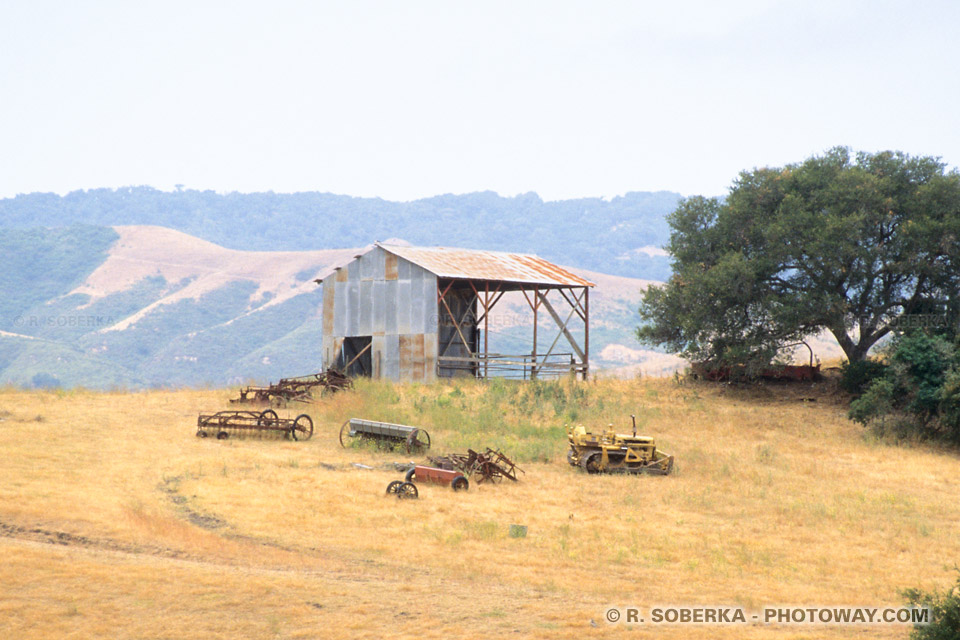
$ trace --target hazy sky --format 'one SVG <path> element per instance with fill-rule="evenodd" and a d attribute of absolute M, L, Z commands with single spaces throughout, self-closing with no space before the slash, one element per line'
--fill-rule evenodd
<path fill-rule="evenodd" d="M 507 196 L 534 190 L 546 199 L 619 195 L 629 191 L 668 190 L 689 194 L 723 194 L 740 170 L 798 161 L 837 145 L 939 156 L 952 167 L 960 163 L 960 1 L 682 1 L 636 2 L 348 1 L 340 2 L 68 1 L 0 0 L 0 198 L 30 192 L 142 185 L 235 191 L 319 191 L 407 200 L 436 194 L 491 190 Z"/>

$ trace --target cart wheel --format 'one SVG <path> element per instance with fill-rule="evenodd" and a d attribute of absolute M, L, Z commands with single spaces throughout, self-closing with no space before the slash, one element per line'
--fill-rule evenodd
<path fill-rule="evenodd" d="M 203 430 L 198 430 L 196 434 L 196 436 L 202 438 L 206 438 L 208 434 Z"/>
<path fill-rule="evenodd" d="M 416 429 L 406 438 L 406 449 L 408 453 L 426 450 L 430 448 L 431 441 L 428 432 L 422 429 Z"/>
<path fill-rule="evenodd" d="M 342 447 L 346 449 L 345 437 L 349 437 L 350 425 L 350 419 L 346 420 L 341 427 L 339 434 L 339 441 Z"/>
<path fill-rule="evenodd" d="M 415 478 L 415 467 L 408 470 L 405 476 L 405 481 L 409 483 L 413 482 Z"/>
<path fill-rule="evenodd" d="M 313 423 L 311 418 L 307 414 L 302 414 L 296 418 L 290 432 L 293 439 L 300 441 L 307 440 L 313 435 Z"/>
<path fill-rule="evenodd" d="M 397 489 L 397 497 L 400 499 L 418 499 L 418 489 L 413 483 L 407 482 L 402 482 Z"/>
<path fill-rule="evenodd" d="M 397 494 L 399 487 L 404 483 L 401 481 L 393 481 L 388 484 L 386 491 L 387 494 Z"/>
<path fill-rule="evenodd" d="M 229 435 L 226 431 L 219 431 L 217 435 L 217 439 L 220 440 L 228 439 Z"/>
<path fill-rule="evenodd" d="M 464 491 L 468 490 L 469 483 L 466 477 L 462 475 L 458 475 L 452 480 L 451 485 L 453 491 Z"/>
<path fill-rule="evenodd" d="M 276 426 L 278 423 L 278 416 L 276 412 L 271 409 L 267 409 L 262 412 L 258 418 L 257 423 L 258 426 Z"/>

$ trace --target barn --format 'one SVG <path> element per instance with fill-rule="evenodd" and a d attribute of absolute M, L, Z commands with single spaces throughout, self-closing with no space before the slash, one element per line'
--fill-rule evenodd
<path fill-rule="evenodd" d="M 359 251 L 350 261 L 332 267 L 315 281 L 323 286 L 322 347 L 324 367 L 334 367 L 346 373 L 402 381 L 427 381 L 456 376 L 486 377 L 497 376 L 533 378 L 564 375 L 589 376 L 589 289 L 595 285 L 565 269 L 533 255 L 442 247 L 417 247 L 404 244 L 377 243 Z M 489 350 L 491 319 L 504 296 L 523 300 L 532 317 L 529 352 L 509 354 L 493 353 Z"/>

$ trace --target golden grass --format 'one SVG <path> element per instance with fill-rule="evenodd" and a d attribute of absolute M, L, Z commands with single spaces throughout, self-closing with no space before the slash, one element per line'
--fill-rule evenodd
<path fill-rule="evenodd" d="M 902 605 L 899 589 L 941 587 L 952 582 L 951 567 L 960 559 L 960 461 L 954 453 L 875 442 L 844 417 L 845 407 L 825 394 L 812 403 L 798 400 L 816 393 L 808 387 L 771 387 L 747 391 L 724 387 L 679 385 L 671 380 L 603 381 L 585 384 L 504 384 L 408 385 L 361 382 L 355 392 L 331 395 L 310 410 L 317 424 L 314 439 L 304 443 L 273 439 L 202 440 L 193 436 L 197 412 L 228 407 L 229 389 L 121 393 L 1 391 L 0 396 L 0 624 L 5 637 L 128 638 L 486 637 L 604 637 L 624 633 L 601 620 L 606 605 L 725 604 L 757 609 L 765 605 Z M 382 495 L 387 483 L 401 476 L 389 466 L 410 456 L 363 447 L 341 449 L 336 438 L 341 422 L 352 416 L 415 423 L 429 428 L 437 452 L 498 445 L 520 458 L 527 473 L 517 485 L 474 486 L 464 495 L 436 486 L 421 486 L 421 500 L 402 502 Z M 629 412 L 677 459 L 676 474 L 666 477 L 585 476 L 564 463 L 563 424 L 570 421 L 627 428 Z M 753 626 L 745 627 L 636 627 L 635 637 L 847 637 L 865 635 L 863 628 Z M 870 627 L 868 637 L 905 637 L 905 627 Z M 509 538 L 509 524 L 528 525 L 527 538 Z"/>

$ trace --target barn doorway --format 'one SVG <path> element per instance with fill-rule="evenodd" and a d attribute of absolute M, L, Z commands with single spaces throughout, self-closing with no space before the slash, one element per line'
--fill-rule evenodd
<path fill-rule="evenodd" d="M 371 377 L 373 373 L 371 352 L 372 336 L 344 337 L 336 362 L 336 369 L 351 377 L 362 376 Z"/>

